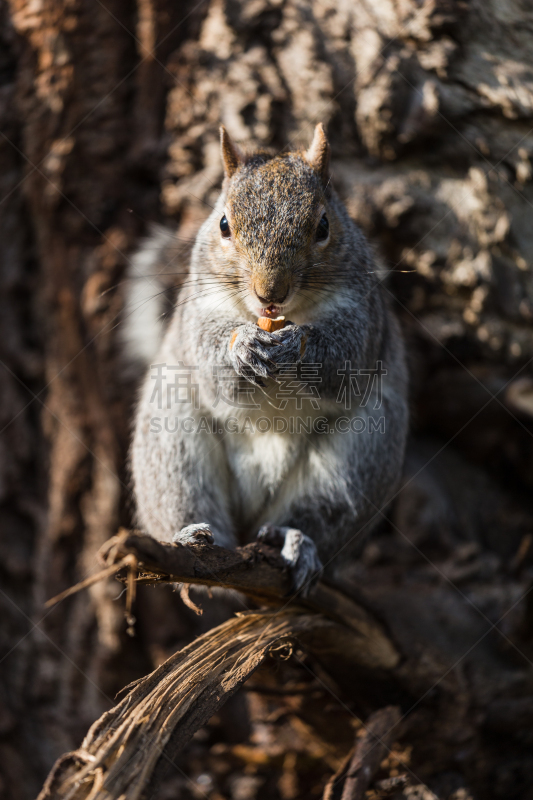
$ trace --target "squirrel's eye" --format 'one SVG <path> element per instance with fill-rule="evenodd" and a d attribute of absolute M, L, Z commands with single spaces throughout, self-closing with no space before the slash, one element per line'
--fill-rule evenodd
<path fill-rule="evenodd" d="M 325 215 L 324 213 L 318 225 L 316 233 L 316 241 L 324 241 L 328 238 L 329 234 L 329 224 L 326 213 Z"/>
<path fill-rule="evenodd" d="M 229 223 L 225 214 L 221 219 L 220 222 L 220 226 L 221 234 L 223 238 L 229 238 L 231 234 L 230 229 Z"/>

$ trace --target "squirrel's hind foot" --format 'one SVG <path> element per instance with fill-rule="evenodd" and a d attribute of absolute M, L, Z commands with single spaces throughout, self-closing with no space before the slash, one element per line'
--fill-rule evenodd
<path fill-rule="evenodd" d="M 214 544 L 214 537 L 208 524 L 206 523 L 199 523 L 186 526 L 179 531 L 175 533 L 172 539 L 172 543 L 187 544 Z"/>
<path fill-rule="evenodd" d="M 322 573 L 323 567 L 317 552 L 315 544 L 311 538 L 297 529 L 277 526 L 267 522 L 259 531 L 257 535 L 258 540 L 281 548 L 281 556 L 288 564 L 292 579 L 292 592 L 300 592 L 305 598 L 313 586 L 319 579 Z"/>

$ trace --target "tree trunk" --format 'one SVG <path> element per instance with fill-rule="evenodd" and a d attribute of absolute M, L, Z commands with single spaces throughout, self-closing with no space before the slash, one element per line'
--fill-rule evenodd
<path fill-rule="evenodd" d="M 171 592 L 157 588 L 139 592 L 137 638 L 127 638 L 118 585 L 108 580 L 46 612 L 43 601 L 96 570 L 95 551 L 123 524 L 131 523 L 132 499 L 125 465 L 135 387 L 122 368 L 118 330 L 126 265 L 150 222 L 170 222 L 185 241 L 209 210 L 222 179 L 217 130 L 221 122 L 238 142 L 305 147 L 318 120 L 325 124 L 332 145 L 334 185 L 379 251 L 408 341 L 411 369 L 413 438 L 405 468 L 408 482 L 382 530 L 353 571 L 361 592 L 402 641 L 427 650 L 429 669 L 423 680 L 405 668 L 405 680 L 418 704 L 405 733 L 424 778 L 457 772 L 484 798 L 525 797 L 533 777 L 526 730 L 532 715 L 513 728 L 514 744 L 508 747 L 509 704 L 530 693 L 531 621 L 529 549 L 533 518 L 533 272 L 533 67 L 533 10 L 521 0 L 356 0 L 253 0 L 147 0 L 3 1 L 1 8 L 0 133 L 1 333 L 2 403 L 0 407 L 0 615 L 2 622 L 0 705 L 0 799 L 27 800 L 36 796 L 54 760 L 75 746 L 123 685 L 147 672 L 191 637 L 194 617 Z M 476 694 L 465 665 L 454 666 L 479 636 L 487 636 L 478 655 L 491 675 Z M 359 702 L 369 712 L 380 706 L 383 682 L 367 680 Z M 434 750 L 423 737 L 437 725 L 445 732 Z M 440 689 L 418 701 L 431 672 Z M 503 706 L 483 708 L 503 693 Z"/>

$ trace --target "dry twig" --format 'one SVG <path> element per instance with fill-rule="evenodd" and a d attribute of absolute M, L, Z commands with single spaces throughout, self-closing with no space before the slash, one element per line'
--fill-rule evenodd
<path fill-rule="evenodd" d="M 365 736 L 359 740 L 339 770 L 330 780 L 324 789 L 323 800 L 362 800 L 383 759 L 387 754 L 400 718 L 400 713 L 397 707 L 389 706 L 371 714 L 365 726 Z"/>

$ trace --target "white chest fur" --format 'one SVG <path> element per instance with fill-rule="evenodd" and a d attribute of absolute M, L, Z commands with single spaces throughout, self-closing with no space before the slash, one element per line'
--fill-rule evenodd
<path fill-rule="evenodd" d="M 236 514 L 245 522 L 250 522 L 260 519 L 274 503 L 282 488 L 284 494 L 304 455 L 306 445 L 305 436 L 293 436 L 271 432 L 263 433 L 232 433 L 225 436 L 224 441 L 228 465 L 231 475 L 230 481 L 233 507 Z"/>

